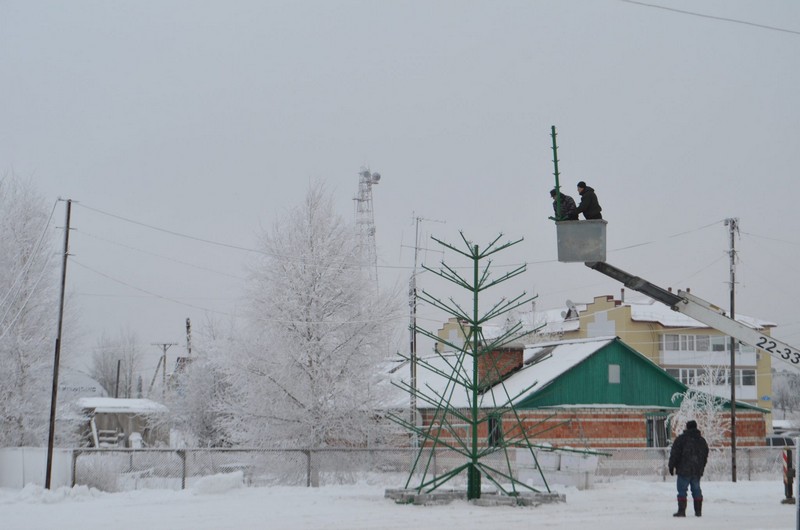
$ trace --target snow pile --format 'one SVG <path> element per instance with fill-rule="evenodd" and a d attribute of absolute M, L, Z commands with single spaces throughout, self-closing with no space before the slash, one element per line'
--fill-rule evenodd
<path fill-rule="evenodd" d="M 107 494 L 93 488 L 79 485 L 71 488 L 67 487 L 62 487 L 50 490 L 34 484 L 28 484 L 13 497 L 7 502 L 24 502 L 29 503 L 52 504 L 61 502 L 66 500 L 75 501 L 87 501 Z"/>
<path fill-rule="evenodd" d="M 243 487 L 244 476 L 242 471 L 235 471 L 237 472 L 212 475 L 201 478 L 191 487 L 193 494 L 211 494 L 224 493 L 228 491 Z"/>

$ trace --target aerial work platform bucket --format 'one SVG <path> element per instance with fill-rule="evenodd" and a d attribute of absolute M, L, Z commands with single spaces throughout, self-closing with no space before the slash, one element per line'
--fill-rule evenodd
<path fill-rule="evenodd" d="M 558 261 L 563 262 L 604 262 L 606 258 L 606 230 L 607 220 L 585 220 L 583 221 L 564 221 L 556 222 L 557 231 Z"/>

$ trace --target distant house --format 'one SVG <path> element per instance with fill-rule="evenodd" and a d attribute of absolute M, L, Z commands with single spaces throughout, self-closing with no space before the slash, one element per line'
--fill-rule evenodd
<path fill-rule="evenodd" d="M 548 442 L 558 446 L 599 447 L 665 447 L 669 441 L 668 415 L 679 407 L 680 403 L 672 401 L 673 394 L 687 391 L 687 386 L 615 336 L 541 343 L 530 346 L 499 350 L 483 356 L 478 363 L 478 379 L 483 387 L 479 397 L 479 407 L 488 412 L 511 400 L 526 429 L 533 431 L 537 443 Z M 767 409 L 737 401 L 737 445 L 763 445 Z M 494 419 L 481 424 L 482 431 L 477 434 L 488 445 L 492 445 L 492 437 L 516 427 L 515 415 L 508 409 Z M 447 379 L 427 369 L 418 368 L 417 387 L 432 394 L 447 395 Z M 450 407 L 465 411 L 472 407 L 465 392 L 454 392 L 450 398 Z M 435 415 L 436 407 L 421 400 L 418 405 L 423 425 L 429 425 Z M 443 359 L 437 355 L 425 359 L 446 374 L 453 359 Z M 462 367 L 464 378 L 472 377 L 471 362 Z"/>
<path fill-rule="evenodd" d="M 145 447 L 169 445 L 169 430 L 164 421 L 168 409 L 163 405 L 147 399 L 130 399 L 99 397 L 85 397 L 77 400 L 77 406 L 89 420 L 81 428 L 84 445 L 92 447 Z"/>

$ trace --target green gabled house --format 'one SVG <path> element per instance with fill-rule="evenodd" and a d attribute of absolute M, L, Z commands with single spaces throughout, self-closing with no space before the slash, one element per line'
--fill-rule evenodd
<path fill-rule="evenodd" d="M 658 447 L 668 445 L 670 438 L 667 417 L 681 405 L 672 399 L 675 394 L 685 392 L 688 387 L 615 336 L 543 343 L 517 348 L 510 347 L 484 356 L 478 362 L 479 378 L 485 387 L 480 396 L 480 407 L 491 411 L 513 395 L 513 407 L 536 437 L 537 442 L 583 447 Z M 765 436 L 765 415 L 769 411 L 737 401 L 737 446 L 763 445 Z M 429 371 L 419 383 L 444 390 L 442 378 Z M 454 396 L 450 402 L 450 407 L 468 409 L 469 405 L 465 396 Z M 510 417 L 511 412 L 505 412 L 498 420 L 508 427 L 516 424 Z M 431 417 L 432 410 L 421 409 L 423 422 Z M 480 436 L 492 436 L 488 430 Z"/>

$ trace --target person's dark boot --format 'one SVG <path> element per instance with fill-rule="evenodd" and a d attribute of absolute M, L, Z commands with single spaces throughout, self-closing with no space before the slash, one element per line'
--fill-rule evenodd
<path fill-rule="evenodd" d="M 678 502 L 678 511 L 672 515 L 675 517 L 685 517 L 686 515 L 687 499 L 680 499 L 679 497 Z"/>
<path fill-rule="evenodd" d="M 700 498 L 696 498 L 692 501 L 694 501 L 694 510 L 695 514 L 697 517 L 701 517 L 702 513 L 702 501 L 703 501 L 702 497 Z"/>

